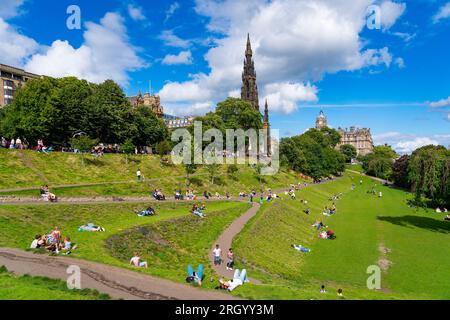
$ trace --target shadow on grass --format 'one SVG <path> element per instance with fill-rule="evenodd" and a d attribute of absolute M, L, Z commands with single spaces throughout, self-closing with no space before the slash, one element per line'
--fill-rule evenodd
<path fill-rule="evenodd" d="M 438 220 L 433 218 L 417 216 L 408 215 L 406 216 L 395 217 L 389 216 L 378 216 L 377 219 L 381 221 L 385 221 L 393 224 L 405 227 L 416 227 L 429 230 L 435 232 L 446 233 L 450 233 L 450 221 Z"/>

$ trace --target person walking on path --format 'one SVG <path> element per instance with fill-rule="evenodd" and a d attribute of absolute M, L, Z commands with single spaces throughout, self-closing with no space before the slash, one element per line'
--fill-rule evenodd
<path fill-rule="evenodd" d="M 141 182 L 141 172 L 139 168 L 138 169 L 136 173 L 138 182 Z"/>
<path fill-rule="evenodd" d="M 216 266 L 221 264 L 221 250 L 218 243 L 216 246 L 214 250 L 213 248 L 214 264 Z"/>
<path fill-rule="evenodd" d="M 233 248 L 229 248 L 229 250 L 227 254 L 228 261 L 227 262 L 227 267 L 226 265 L 227 270 L 233 270 L 234 262 L 234 253 L 232 249 Z"/>

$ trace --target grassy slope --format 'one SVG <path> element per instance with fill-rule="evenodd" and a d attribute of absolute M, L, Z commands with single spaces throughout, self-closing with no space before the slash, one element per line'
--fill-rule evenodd
<path fill-rule="evenodd" d="M 71 256 L 126 268 L 134 269 L 127 264 L 134 250 L 138 250 L 149 263 L 149 269 L 140 271 L 178 281 L 185 281 L 187 263 L 197 264 L 205 263 L 207 277 L 212 275 L 206 260 L 211 244 L 228 225 L 238 216 L 245 212 L 249 205 L 245 203 L 227 202 L 214 202 L 207 205 L 208 217 L 203 220 L 192 216 L 189 212 L 190 205 L 186 203 L 164 203 L 152 204 L 159 215 L 145 218 L 138 217 L 133 213 L 133 209 L 141 209 L 146 206 L 142 204 L 73 205 L 29 206 L 0 206 L 0 246 L 15 247 L 26 249 L 31 241 L 35 234 L 47 233 L 56 225 L 62 228 L 63 236 L 67 235 L 80 247 L 74 251 Z M 144 243 L 139 232 L 128 233 L 124 238 L 120 238 L 120 234 L 134 228 L 138 230 L 153 229 L 163 233 L 164 239 L 169 243 L 163 248 L 145 239 Z M 78 226 L 89 222 L 93 222 L 107 228 L 105 233 L 77 232 Z M 117 241 L 106 241 L 110 238 L 123 240 L 123 244 L 119 247 Z M 111 256 L 110 245 L 114 246 L 114 252 Z"/>
<path fill-rule="evenodd" d="M 82 165 L 81 156 L 76 154 L 61 153 L 41 154 L 31 151 L 15 151 L 0 149 L 0 189 L 38 187 L 43 184 L 48 184 L 54 193 L 61 196 L 123 195 L 148 195 L 150 190 L 160 188 L 170 195 L 177 189 L 185 190 L 184 166 L 162 166 L 158 156 L 133 156 L 126 165 L 124 155 L 109 154 L 100 159 L 94 159 L 89 155 L 85 166 Z M 257 189 L 269 185 L 273 188 L 285 187 L 287 183 L 296 183 L 300 181 L 298 175 L 292 172 L 280 172 L 274 176 L 266 176 L 261 186 L 254 174 L 254 170 L 248 166 L 238 166 L 239 170 L 236 174 L 237 178 L 233 179 L 226 174 L 226 167 L 224 164 L 220 169 L 213 185 L 205 169 L 201 168 L 196 172 L 196 176 L 191 178 L 192 186 L 200 195 L 205 190 L 212 192 L 219 191 L 222 195 L 227 191 L 234 194 L 252 189 Z M 56 185 L 67 185 L 93 183 L 101 182 L 123 182 L 118 184 L 109 184 L 94 186 L 84 186 L 65 188 L 52 188 Z M 35 190 L 0 193 L 0 195 L 37 195 Z M 140 168 L 147 181 L 139 184 L 135 180 L 135 171 Z"/>
<path fill-rule="evenodd" d="M 235 241 L 234 246 L 239 257 L 243 257 L 245 261 L 240 263 L 250 269 L 254 266 L 263 272 L 255 270 L 250 271 L 275 286 L 270 285 L 257 291 L 251 287 L 243 287 L 243 293 L 252 296 L 262 295 L 266 290 L 266 297 L 317 298 L 335 298 L 337 288 L 343 287 L 347 298 L 387 299 L 392 298 L 446 298 L 450 298 L 448 287 L 450 283 L 445 267 L 450 265 L 450 247 L 445 245 L 450 239 L 450 225 L 441 220 L 442 216 L 429 211 L 411 209 L 404 203 L 407 196 L 404 191 L 381 187 L 384 195 L 382 199 L 367 195 L 367 191 L 374 183 L 367 178 L 363 178 L 364 183 L 354 191 L 350 191 L 351 179 L 347 177 L 334 183 L 317 186 L 301 191 L 298 195 L 307 199 L 312 210 L 312 216 L 306 216 L 301 210 L 305 207 L 298 201 L 285 200 L 268 207 L 251 222 Z M 385 257 L 394 264 L 382 276 L 383 292 L 368 291 L 365 287 L 367 277 L 366 270 L 368 266 L 376 264 L 382 256 L 379 250 L 381 244 L 391 250 Z M 317 238 L 317 232 L 310 226 L 316 219 L 320 219 L 337 233 L 337 240 L 333 241 L 321 240 Z M 320 215 L 321 210 L 327 205 L 329 196 L 340 191 L 345 193 L 343 197 L 337 204 L 339 213 L 335 216 L 327 218 Z M 288 246 L 294 243 L 302 244 L 312 249 L 311 253 L 306 254 L 297 252 Z M 321 284 L 326 284 L 330 292 L 324 296 L 317 293 Z M 279 279 L 276 275 L 283 275 L 284 280 Z"/>
<path fill-rule="evenodd" d="M 10 273 L 2 272 L 0 275 L 0 300 L 106 300 L 111 298 L 107 295 L 98 293 L 98 291 L 86 289 L 80 290 L 69 290 L 65 282 L 58 280 L 49 279 L 44 277 L 31 277 L 27 275 L 21 276 L 15 276 Z"/>

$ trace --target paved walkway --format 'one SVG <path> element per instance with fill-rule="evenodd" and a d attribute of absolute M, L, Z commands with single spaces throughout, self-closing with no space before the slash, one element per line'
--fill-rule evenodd
<path fill-rule="evenodd" d="M 56 257 L 40 254 L 36 254 L 16 249 L 4 248 L 0 248 L 0 266 L 5 265 L 8 270 L 20 275 L 27 274 L 33 276 L 43 276 L 55 279 L 59 279 L 66 281 L 69 276 L 66 271 L 70 265 L 75 265 L 80 267 L 81 273 L 81 287 L 84 288 L 96 289 L 100 292 L 108 294 L 112 297 L 119 299 L 144 300 L 165 300 L 169 299 L 192 300 L 236 300 L 237 298 L 223 292 L 202 289 L 151 276 L 138 272 L 93 262 L 66 257 Z"/>

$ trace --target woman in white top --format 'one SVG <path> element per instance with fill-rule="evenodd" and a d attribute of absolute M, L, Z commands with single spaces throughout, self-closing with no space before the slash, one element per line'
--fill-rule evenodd
<path fill-rule="evenodd" d="M 136 267 L 141 267 L 148 268 L 148 263 L 145 261 L 141 261 L 141 259 L 138 253 L 135 253 L 133 257 L 130 260 L 130 265 L 134 265 Z"/>

